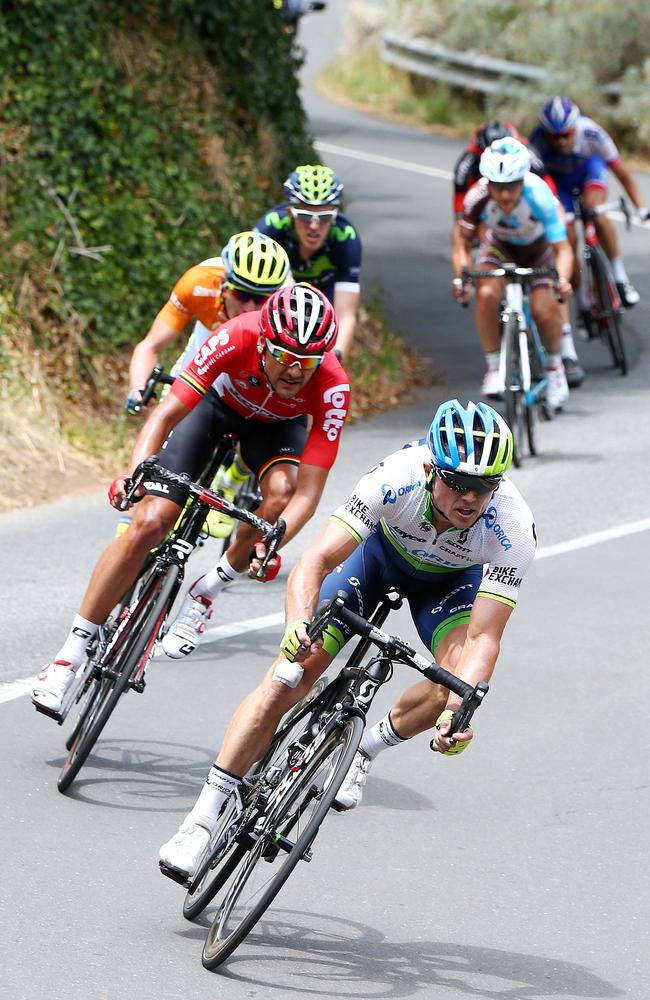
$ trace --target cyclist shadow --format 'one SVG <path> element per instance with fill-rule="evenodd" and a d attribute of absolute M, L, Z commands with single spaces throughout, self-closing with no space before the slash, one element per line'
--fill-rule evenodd
<path fill-rule="evenodd" d="M 391 942 L 378 930 L 362 923 L 328 916 L 285 909 L 263 918 L 241 947 L 218 972 L 222 978 L 257 986 L 274 987 L 284 995 L 335 997 L 365 994 L 374 998 L 406 997 L 426 990 L 429 997 L 437 986 L 442 997 L 445 986 L 454 1000 L 461 996 L 497 996 L 503 1000 L 532 1000 L 537 997 L 610 998 L 623 996 L 625 991 L 595 975 L 579 964 L 555 958 L 442 941 Z M 268 963 L 276 960 L 281 971 L 281 983 L 271 975 L 255 976 L 255 963 Z M 204 927 L 196 936 L 204 939 Z"/>
<path fill-rule="evenodd" d="M 100 740 L 72 786 L 66 793 L 66 797 L 106 808 L 144 812 L 176 813 L 193 800 L 214 758 L 214 750 L 199 746 L 152 740 Z M 65 756 L 47 760 L 47 765 L 57 770 L 64 764 Z"/>

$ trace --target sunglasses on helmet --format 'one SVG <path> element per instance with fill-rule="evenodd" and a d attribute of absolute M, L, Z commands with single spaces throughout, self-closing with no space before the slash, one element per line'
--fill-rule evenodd
<path fill-rule="evenodd" d="M 502 478 L 501 476 L 476 476 L 434 467 L 433 471 L 436 477 L 440 479 L 447 487 L 460 494 L 472 491 L 479 495 L 484 495 L 493 491 L 497 488 Z"/>
<path fill-rule="evenodd" d="M 323 359 L 323 355 L 300 355 L 273 344 L 267 338 L 266 345 L 272 356 L 280 365 L 288 367 L 298 364 L 302 371 L 310 371 L 314 370 L 319 366 Z"/>
<path fill-rule="evenodd" d="M 320 225 L 324 225 L 333 222 L 337 217 L 338 213 L 338 209 L 317 212 L 309 210 L 293 208 L 292 213 L 294 218 L 302 222 L 309 224 L 315 222 Z"/>
<path fill-rule="evenodd" d="M 228 281 L 224 283 L 224 290 L 228 291 L 232 294 L 233 298 L 240 302 L 245 303 L 251 301 L 260 305 L 264 304 L 273 292 L 255 292 L 239 287 Z"/>

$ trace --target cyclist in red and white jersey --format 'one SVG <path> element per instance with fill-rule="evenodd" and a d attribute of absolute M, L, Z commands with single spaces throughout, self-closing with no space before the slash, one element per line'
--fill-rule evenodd
<path fill-rule="evenodd" d="M 124 498 L 130 473 L 149 454 L 160 453 L 163 466 L 196 479 L 213 447 L 225 432 L 236 432 L 246 464 L 258 475 L 263 499 L 258 514 L 273 524 L 281 514 L 286 522 L 285 542 L 289 541 L 314 513 L 336 455 L 349 404 L 349 383 L 344 369 L 332 351 L 337 335 L 336 316 L 326 297 L 312 286 L 298 283 L 276 291 L 259 312 L 245 314 L 217 328 L 140 431 L 128 471 L 115 479 L 108 494 L 116 508 Z M 133 583 L 145 556 L 174 525 L 187 493 L 166 483 L 157 496 L 155 486 L 136 508 L 131 527 L 109 545 L 96 564 L 79 612 L 61 649 L 40 673 L 32 694 L 35 704 L 56 718 L 76 668 L 84 661 L 86 646 L 116 603 Z M 254 531 L 242 524 L 229 548 L 214 569 L 192 585 L 172 630 L 165 635 L 164 650 L 173 657 L 185 656 L 198 643 L 216 596 L 226 584 L 248 571 L 256 572 L 265 549 Z M 278 574 L 280 556 L 269 562 L 268 580 Z M 305 426 L 308 414 L 314 419 L 310 433 Z M 256 553 L 251 563 L 250 552 L 254 543 Z"/>

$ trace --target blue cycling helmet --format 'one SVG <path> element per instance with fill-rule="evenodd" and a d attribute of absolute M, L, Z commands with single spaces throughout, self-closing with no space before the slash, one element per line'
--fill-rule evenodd
<path fill-rule="evenodd" d="M 544 105 L 539 115 L 539 120 L 545 131 L 555 134 L 559 134 L 569 131 L 574 128 L 580 113 L 579 108 L 571 99 L 565 96 L 555 96 Z"/>
<path fill-rule="evenodd" d="M 479 477 L 500 478 L 511 464 L 513 457 L 514 445 L 512 432 L 501 415 L 490 406 L 482 402 L 475 404 L 470 400 L 465 408 L 456 398 L 440 405 L 430 426 L 426 439 L 435 467 L 443 471 L 451 471 Z"/>

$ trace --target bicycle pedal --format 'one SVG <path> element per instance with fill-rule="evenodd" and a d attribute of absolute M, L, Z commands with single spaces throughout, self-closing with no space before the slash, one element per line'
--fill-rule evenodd
<path fill-rule="evenodd" d="M 162 874 L 169 878 L 173 881 L 187 889 L 190 887 L 190 880 L 186 874 L 168 866 L 162 862 L 159 862 L 159 868 Z"/>
<path fill-rule="evenodd" d="M 129 686 L 137 693 L 143 693 L 145 689 L 146 683 L 144 676 L 140 678 L 129 682 Z"/>
<path fill-rule="evenodd" d="M 60 712 L 56 712 L 49 709 L 35 702 L 32 702 L 36 711 L 52 719 L 58 723 L 58 725 L 62 725 L 65 717 Z"/>

